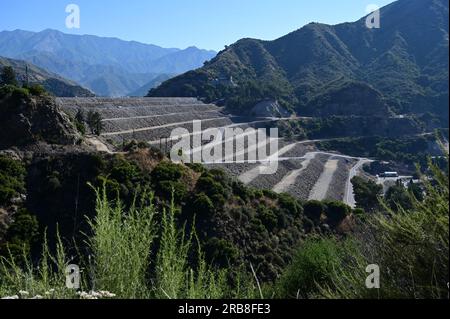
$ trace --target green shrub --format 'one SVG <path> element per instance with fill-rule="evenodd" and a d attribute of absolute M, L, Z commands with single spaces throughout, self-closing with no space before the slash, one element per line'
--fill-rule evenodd
<path fill-rule="evenodd" d="M 156 297 L 165 299 L 188 298 L 202 299 L 219 298 L 224 298 L 229 292 L 226 280 L 226 270 L 219 271 L 209 267 L 205 261 L 203 252 L 198 245 L 197 249 L 192 249 L 194 238 L 197 238 L 193 229 L 190 234 L 186 234 L 184 226 L 180 231 L 176 226 L 176 216 L 178 213 L 172 200 L 169 212 L 163 211 L 162 218 L 162 231 L 159 251 L 158 251 L 156 267 L 156 280 L 154 288 Z M 195 269 L 190 267 L 188 262 L 189 254 L 193 250 L 197 252 L 197 266 Z"/>
<path fill-rule="evenodd" d="M 214 196 L 215 195 L 223 195 L 225 194 L 225 190 L 223 186 L 218 182 L 217 182 L 210 176 L 203 176 L 199 178 L 199 179 L 196 186 L 197 186 L 198 191 L 203 192 L 209 196 L 210 197 Z"/>
<path fill-rule="evenodd" d="M 303 208 L 299 201 L 294 198 L 290 195 L 286 194 L 282 194 L 278 195 L 278 201 L 281 208 L 287 211 L 287 213 L 293 216 L 298 217 L 303 213 Z"/>
<path fill-rule="evenodd" d="M 210 198 L 205 194 L 204 193 L 194 194 L 193 205 L 194 214 L 201 218 L 203 218 L 209 216 L 214 213 L 215 209 L 214 205 Z"/>
<path fill-rule="evenodd" d="M 94 265 L 93 276 L 93 285 L 96 289 L 109 291 L 119 295 L 124 298 L 145 298 L 150 296 L 150 291 L 147 284 L 146 276 L 150 261 L 151 246 L 156 235 L 155 230 L 154 218 L 155 212 L 152 204 L 152 195 L 147 196 L 143 195 L 141 201 L 132 206 L 128 213 L 124 214 L 123 205 L 118 199 L 114 206 L 108 201 L 105 184 L 102 189 L 96 189 L 97 198 L 96 207 L 96 217 L 89 221 L 92 231 L 92 235 L 88 240 L 93 256 Z"/>
<path fill-rule="evenodd" d="M 0 296 L 20 295 L 19 291 L 25 291 L 30 295 L 27 297 L 39 296 L 51 299 L 72 299 L 76 297 L 76 291 L 67 289 L 66 284 L 66 276 L 65 271 L 70 262 L 67 256 L 58 232 L 56 241 L 55 254 L 51 254 L 46 235 L 44 236 L 42 248 L 41 258 L 37 266 L 32 262 L 24 249 L 14 244 L 8 247 L 10 254 L 6 257 L 0 257 Z M 82 281 L 82 289 L 84 284 Z M 21 256 L 15 258 L 14 256 Z"/>
<path fill-rule="evenodd" d="M 100 113 L 96 111 L 90 110 L 92 111 L 89 111 L 86 117 L 86 122 L 92 134 L 94 134 L 98 136 L 102 133 L 104 126 L 102 121 L 102 117 Z"/>
<path fill-rule="evenodd" d="M 370 180 L 367 180 L 359 176 L 355 176 L 351 181 L 354 190 L 356 203 L 357 207 L 363 209 L 367 212 L 371 213 L 377 211 L 379 208 L 379 199 L 383 194 L 383 187 Z"/>
<path fill-rule="evenodd" d="M 57 176 L 53 176 L 48 179 L 48 182 L 47 186 L 49 191 L 52 192 L 56 191 L 61 189 L 62 186 L 60 181 L 58 177 Z"/>
<path fill-rule="evenodd" d="M 77 120 L 74 120 L 74 123 L 77 130 L 80 134 L 85 135 L 86 133 L 86 127 L 84 123 Z"/>
<path fill-rule="evenodd" d="M 343 247 L 350 247 L 350 243 L 343 243 L 331 238 L 310 238 L 299 247 L 290 266 L 285 270 L 276 286 L 278 297 L 285 298 L 315 298 L 320 292 L 320 285 L 332 284 L 333 276 L 336 267 L 342 266 L 341 265 L 345 250 Z"/>
<path fill-rule="evenodd" d="M 0 74 L 0 84 L 3 85 L 10 85 L 17 86 L 18 84 L 15 71 L 14 71 L 13 67 L 9 66 L 5 66 L 2 68 L 2 72 Z"/>
<path fill-rule="evenodd" d="M 166 161 L 163 161 L 152 171 L 151 176 L 153 180 L 157 183 L 163 181 L 177 181 L 183 177 L 185 173 L 183 166 Z"/>
<path fill-rule="evenodd" d="M 128 161 L 124 159 L 118 158 L 114 163 L 111 171 L 110 178 L 115 180 L 121 183 L 128 184 L 134 181 L 138 178 L 140 174 L 140 170 L 135 164 Z"/>
<path fill-rule="evenodd" d="M 162 197 L 166 199 L 170 200 L 171 196 L 174 196 L 174 200 L 178 203 L 184 201 L 188 193 L 188 191 L 187 186 L 183 183 L 179 181 L 160 181 L 162 182 L 158 182 L 159 186 L 157 190 L 157 194 Z"/>
<path fill-rule="evenodd" d="M 20 193 L 25 192 L 25 180 L 24 182 L 26 171 L 25 166 L 19 161 L 17 161 L 5 156 L 0 156 L 0 205 L 5 204 Z"/>
<path fill-rule="evenodd" d="M 30 93 L 28 89 L 26 88 L 20 88 L 16 87 L 12 93 L 12 97 L 16 100 L 18 100 L 27 99 L 30 95 Z"/>
<path fill-rule="evenodd" d="M 244 185 L 243 183 L 239 182 L 233 182 L 232 187 L 233 194 L 234 194 L 240 198 L 245 202 L 248 201 L 251 196 L 251 190 Z"/>
<path fill-rule="evenodd" d="M 212 203 L 214 203 L 216 209 L 222 209 L 223 207 L 226 203 L 226 199 L 220 194 L 214 194 L 211 198 Z"/>
<path fill-rule="evenodd" d="M 204 166 L 198 163 L 190 163 L 186 164 L 186 166 L 195 172 L 198 173 L 202 174 L 205 173 L 206 170 Z"/>
<path fill-rule="evenodd" d="M 213 263 L 222 268 L 227 268 L 231 265 L 234 265 L 239 257 L 239 252 L 237 248 L 230 242 L 223 239 L 218 239 L 217 236 L 209 239 L 206 243 L 204 248 L 207 260 Z"/>
<path fill-rule="evenodd" d="M 259 205 L 257 213 L 258 213 L 258 217 L 261 221 L 265 228 L 270 232 L 271 232 L 277 227 L 278 223 L 278 218 L 276 214 L 273 211 L 262 205 Z"/>
<path fill-rule="evenodd" d="M 0 98 L 11 96 L 14 100 L 19 101 L 27 98 L 30 96 L 30 92 L 28 88 L 24 87 L 19 87 L 12 85 L 2 85 L 4 86 L 0 86 Z"/>
<path fill-rule="evenodd" d="M 356 208 L 353 210 L 353 214 L 359 217 L 361 217 L 365 215 L 366 214 L 364 210 L 365 209 L 360 208 Z"/>
<path fill-rule="evenodd" d="M 327 221 L 332 225 L 339 225 L 351 212 L 351 208 L 345 204 L 341 202 L 327 202 L 326 205 L 326 211 Z"/>
<path fill-rule="evenodd" d="M 304 212 L 305 216 L 316 223 L 319 223 L 321 220 L 321 218 L 325 211 L 325 206 L 322 202 L 318 201 L 308 201 L 304 206 Z"/>
<path fill-rule="evenodd" d="M 87 239 L 90 251 L 87 261 L 80 255 L 81 277 L 81 290 L 86 291 L 92 290 L 112 292 L 121 298 L 186 298 L 191 299 L 254 298 L 256 294 L 253 278 L 241 268 L 233 269 L 233 280 L 229 281 L 231 272 L 228 268 L 220 270 L 208 265 L 194 230 L 187 234 L 184 227 L 178 228 L 178 212 L 172 200 L 169 210 L 162 213 L 160 239 L 156 252 L 156 260 L 150 257 L 157 233 L 154 221 L 155 212 L 151 203 L 153 197 L 144 195 L 132 205 L 126 213 L 123 209 L 123 205 L 119 199 L 113 204 L 108 200 L 105 183 L 101 188 L 96 190 L 97 198 L 95 219 L 88 219 L 91 230 Z M 65 270 L 67 265 L 74 262 L 67 259 L 65 250 L 58 232 L 56 252 L 55 256 L 49 253 L 49 247 L 45 236 L 39 266 L 35 267 L 23 252 L 23 262 L 19 264 L 13 257 L 0 257 L 0 297 L 17 294 L 21 289 L 30 292 L 30 297 L 38 295 L 51 299 L 66 298 L 79 298 L 74 291 L 65 288 Z M 226 242 L 222 242 L 219 249 L 224 248 L 229 260 L 234 259 L 238 251 Z M 9 251 L 14 251 L 16 255 L 20 254 L 21 247 L 11 244 Z M 149 274 L 155 277 L 149 281 Z"/>
<path fill-rule="evenodd" d="M 8 95 L 10 95 L 15 91 L 16 87 L 12 85 L 3 85 L 1 86 L 0 87 L 0 98 L 2 98 Z"/>
<path fill-rule="evenodd" d="M 36 96 L 42 96 L 47 95 L 47 92 L 43 86 L 36 84 L 29 87 L 28 88 L 30 94 Z"/>
<path fill-rule="evenodd" d="M 412 194 L 404 187 L 402 182 L 398 180 L 397 184 L 389 188 L 385 195 L 385 200 L 391 209 L 397 210 L 399 206 L 407 210 L 412 209 L 412 205 L 413 199 L 414 194 Z"/>
<path fill-rule="evenodd" d="M 5 238 L 5 242 L 0 249 L 0 256 L 8 257 L 10 253 L 15 260 L 19 260 L 23 255 L 23 253 L 29 254 L 31 247 L 36 241 L 38 234 L 39 225 L 36 216 L 32 215 L 25 209 L 20 209 L 13 217 L 14 220 L 8 229 Z"/>
<path fill-rule="evenodd" d="M 261 220 L 257 218 L 253 218 L 250 222 L 251 223 L 250 228 L 251 226 L 251 231 L 260 236 L 262 236 L 265 234 L 267 234 L 267 230 L 265 226 L 263 224 Z"/>
<path fill-rule="evenodd" d="M 347 254 L 340 266 L 336 268 L 333 283 L 325 284 L 320 294 L 327 298 L 390 298 L 422 299 L 448 298 L 449 264 L 449 186 L 448 173 L 440 170 L 430 162 L 429 166 L 433 176 L 422 178 L 426 195 L 424 201 L 413 200 L 411 209 L 407 210 L 399 206 L 396 212 L 390 208 L 388 204 L 384 203 L 382 213 L 375 214 L 366 219 L 366 225 L 353 236 L 358 243 L 358 250 Z M 377 264 L 380 268 L 381 289 L 366 289 L 365 282 L 367 275 L 365 268 L 371 264 Z"/>

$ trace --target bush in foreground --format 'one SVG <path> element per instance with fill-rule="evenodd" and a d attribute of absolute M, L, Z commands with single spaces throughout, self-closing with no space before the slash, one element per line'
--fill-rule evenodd
<path fill-rule="evenodd" d="M 156 228 L 154 220 L 157 213 L 152 204 L 153 198 L 150 194 L 136 201 L 126 213 L 120 200 L 111 203 L 108 199 L 104 184 L 103 188 L 95 190 L 97 195 L 96 210 L 96 217 L 89 221 L 91 235 L 87 240 L 90 251 L 86 259 L 82 253 L 76 259 L 67 257 L 65 246 L 58 235 L 56 254 L 51 254 L 45 237 L 39 266 L 33 265 L 25 251 L 20 264 L 14 256 L 0 258 L 0 296 L 10 296 L 14 299 L 30 296 L 42 298 L 80 298 L 95 299 L 105 297 L 115 297 L 128 299 L 165 298 L 251 298 L 257 294 L 250 276 L 240 273 L 235 276 L 233 282 L 229 279 L 229 269 L 218 270 L 207 264 L 193 229 L 188 234 L 183 227 L 179 229 L 176 221 L 178 213 L 172 200 L 169 210 L 162 213 L 162 225 L 159 232 Z M 96 291 L 91 293 L 78 293 L 65 287 L 66 279 L 65 273 L 66 267 L 76 261 L 81 265 L 81 290 L 86 291 Z M 156 254 L 157 258 L 152 258 L 152 252 Z M 195 255 L 195 262 L 190 263 Z M 159 245 L 155 244 L 159 238 Z"/>

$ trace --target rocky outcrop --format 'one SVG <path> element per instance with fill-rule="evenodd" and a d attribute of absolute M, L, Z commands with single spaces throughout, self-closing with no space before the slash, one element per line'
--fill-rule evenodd
<path fill-rule="evenodd" d="M 23 146 L 39 142 L 44 142 L 49 144 L 68 145 L 74 145 L 80 137 L 70 120 L 56 104 L 53 98 L 46 96 L 31 96 L 17 90 L 0 97 L 0 149 L 6 149 L 13 146 Z"/>
<path fill-rule="evenodd" d="M 278 101 L 272 100 L 265 100 L 260 102 L 253 107 L 251 111 L 251 115 L 259 117 L 288 117 L 292 114 L 291 113 L 279 105 Z"/>

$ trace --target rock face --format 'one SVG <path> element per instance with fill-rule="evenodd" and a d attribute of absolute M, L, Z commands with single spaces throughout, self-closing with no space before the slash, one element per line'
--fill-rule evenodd
<path fill-rule="evenodd" d="M 12 93 L 0 98 L 0 125 L 1 129 L 0 138 L 0 149 L 4 149 L 13 146 L 23 146 L 38 142 L 45 142 L 49 144 L 72 145 L 79 139 L 79 135 L 67 116 L 59 108 L 51 97 L 45 96 L 19 96 L 14 93 Z"/>
<path fill-rule="evenodd" d="M 266 101 L 262 101 L 256 105 L 255 105 L 251 111 L 251 115 L 259 117 L 288 117 L 292 114 L 291 113 L 282 107 L 281 107 L 277 101 L 271 100 L 264 100 Z"/>

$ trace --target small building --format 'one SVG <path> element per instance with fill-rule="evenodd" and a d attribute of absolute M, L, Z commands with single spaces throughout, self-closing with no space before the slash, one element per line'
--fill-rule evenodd
<path fill-rule="evenodd" d="M 380 173 L 380 177 L 385 178 L 398 178 L 399 176 L 398 172 L 385 172 L 381 174 Z"/>

